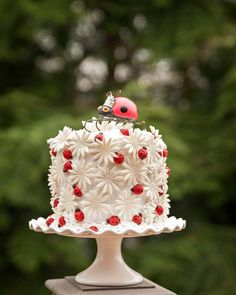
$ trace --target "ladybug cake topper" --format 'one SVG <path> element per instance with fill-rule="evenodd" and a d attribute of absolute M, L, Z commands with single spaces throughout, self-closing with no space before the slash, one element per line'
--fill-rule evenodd
<path fill-rule="evenodd" d="M 121 91 L 119 91 L 117 96 L 115 98 L 113 95 L 111 91 L 109 91 L 107 95 L 107 97 L 103 105 L 98 107 L 98 110 L 100 117 L 104 118 L 117 119 L 128 121 L 133 121 L 137 119 L 138 117 L 137 107 L 135 103 L 131 100 L 125 97 L 121 97 L 119 96 Z"/>

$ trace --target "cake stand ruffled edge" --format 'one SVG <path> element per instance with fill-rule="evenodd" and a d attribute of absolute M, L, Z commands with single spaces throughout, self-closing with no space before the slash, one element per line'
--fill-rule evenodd
<path fill-rule="evenodd" d="M 32 219 L 29 223 L 29 228 L 37 232 L 42 232 L 46 234 L 56 234 L 64 236 L 74 237 L 89 238 L 96 238 L 113 235 L 125 237 L 134 237 L 152 235 L 158 235 L 162 233 L 170 233 L 176 231 L 180 231 L 186 227 L 186 221 L 181 218 L 176 218 L 175 216 L 171 216 L 162 223 L 149 225 L 148 224 L 142 225 L 138 225 L 134 224 L 132 227 L 126 228 L 124 226 L 120 225 L 113 227 L 109 225 L 104 225 L 100 228 L 98 232 L 88 228 L 78 227 L 78 228 L 67 226 L 60 228 L 57 226 L 52 226 L 48 227 L 46 224 L 46 219 L 40 217 L 36 219 Z"/>

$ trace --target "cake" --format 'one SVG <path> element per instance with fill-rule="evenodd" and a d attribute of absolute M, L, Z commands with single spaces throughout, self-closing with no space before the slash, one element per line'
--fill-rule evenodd
<path fill-rule="evenodd" d="M 140 228 L 157 227 L 162 225 L 167 221 L 170 208 L 168 190 L 168 179 L 171 171 L 167 165 L 168 150 L 158 130 L 152 126 L 145 128 L 141 125 L 137 125 L 135 121 L 138 116 L 136 105 L 130 100 L 124 97 L 115 97 L 109 93 L 103 106 L 98 108 L 99 116 L 87 121 L 82 121 L 82 129 L 76 130 L 66 126 L 55 137 L 48 140 L 51 159 L 51 164 L 49 168 L 48 180 L 51 197 L 50 201 L 52 212 L 43 222 L 50 229 L 69 229 L 74 231 L 89 230 L 97 232 L 107 230 L 120 231 L 127 229 L 139 231 Z"/>

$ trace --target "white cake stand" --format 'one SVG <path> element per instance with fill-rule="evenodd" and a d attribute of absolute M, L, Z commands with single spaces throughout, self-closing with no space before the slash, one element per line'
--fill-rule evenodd
<path fill-rule="evenodd" d="M 147 236 L 148 235 L 157 235 L 163 233 L 170 233 L 175 231 L 179 231 L 185 228 L 187 222 L 181 218 L 177 218 L 172 216 L 167 219 L 164 223 L 157 225 L 136 225 L 135 223 L 131 230 L 124 227 L 126 225 L 113 227 L 109 225 L 105 225 L 98 233 L 90 229 L 82 227 L 78 228 L 67 227 L 59 228 L 56 226 L 47 227 L 46 223 L 44 218 L 33 219 L 29 223 L 29 228 L 37 232 L 42 232 L 48 234 L 57 234 L 65 236 L 85 238 L 95 238 L 97 245 L 97 254 L 95 260 L 87 269 L 77 274 L 75 278 L 76 282 L 87 285 L 100 286 L 126 286 L 141 283 L 143 279 L 142 275 L 133 270 L 124 262 L 121 251 L 121 245 L 123 238 Z"/>

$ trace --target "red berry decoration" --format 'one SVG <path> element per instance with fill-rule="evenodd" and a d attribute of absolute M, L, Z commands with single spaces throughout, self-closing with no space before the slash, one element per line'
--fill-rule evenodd
<path fill-rule="evenodd" d="M 140 225 L 142 222 L 142 215 L 140 214 L 136 215 L 134 215 L 132 219 L 132 221 L 138 225 Z"/>
<path fill-rule="evenodd" d="M 120 129 L 121 133 L 126 136 L 129 136 L 129 130 L 127 129 Z"/>
<path fill-rule="evenodd" d="M 98 226 L 90 226 L 89 229 L 94 230 L 92 231 L 98 232 L 100 230 L 96 227 Z"/>
<path fill-rule="evenodd" d="M 78 197 L 82 197 L 83 195 L 83 194 L 79 186 L 75 185 L 74 187 L 73 185 L 74 191 L 74 195 Z"/>
<path fill-rule="evenodd" d="M 155 210 L 156 214 L 158 215 L 162 215 L 164 211 L 163 207 L 161 205 L 157 205 L 156 209 Z"/>
<path fill-rule="evenodd" d="M 104 137 L 103 133 L 100 133 L 96 135 L 94 139 L 95 141 L 98 140 L 102 141 Z"/>
<path fill-rule="evenodd" d="M 53 204 L 53 208 L 56 208 L 57 207 L 59 203 L 59 199 L 57 197 L 55 200 L 54 198 Z"/>
<path fill-rule="evenodd" d="M 135 186 L 131 188 L 131 191 L 135 194 L 139 195 L 143 193 L 143 186 L 140 184 L 136 184 Z"/>
<path fill-rule="evenodd" d="M 167 166 L 166 167 L 167 175 L 170 176 L 171 172 L 170 168 Z"/>
<path fill-rule="evenodd" d="M 63 171 L 66 172 L 67 172 L 72 169 L 72 162 L 70 161 L 66 161 L 64 165 L 64 167 Z"/>
<path fill-rule="evenodd" d="M 57 154 L 57 152 L 55 149 L 51 149 L 51 156 L 52 154 L 55 158 Z"/>
<path fill-rule="evenodd" d="M 82 222 L 84 219 L 84 214 L 80 209 L 76 209 L 76 210 L 74 214 L 75 219 L 79 222 Z"/>
<path fill-rule="evenodd" d="M 63 152 L 63 154 L 64 158 L 68 160 L 72 159 L 72 153 L 69 149 L 65 149 Z"/>
<path fill-rule="evenodd" d="M 116 156 L 117 157 L 113 157 L 114 162 L 117 164 L 122 164 L 124 161 L 124 157 L 121 153 L 115 152 Z"/>
<path fill-rule="evenodd" d="M 58 223 L 58 227 L 63 227 L 66 223 L 64 216 L 61 216 L 59 219 Z"/>
<path fill-rule="evenodd" d="M 143 160 L 143 159 L 147 158 L 148 152 L 147 153 L 147 148 L 145 147 L 142 148 L 138 150 L 138 155 L 139 159 Z"/>
<path fill-rule="evenodd" d="M 107 223 L 113 226 L 115 226 L 119 224 L 120 222 L 120 218 L 117 216 L 112 216 L 107 219 Z"/>
<path fill-rule="evenodd" d="M 54 220 L 55 219 L 51 217 L 47 219 L 46 222 L 46 223 L 48 227 L 53 223 Z"/>

